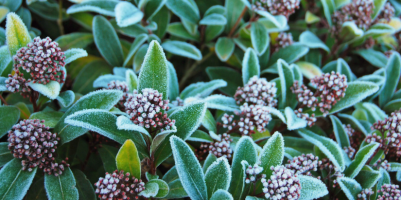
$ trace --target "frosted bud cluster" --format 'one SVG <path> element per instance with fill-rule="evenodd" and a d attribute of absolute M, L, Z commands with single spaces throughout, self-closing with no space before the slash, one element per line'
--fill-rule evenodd
<path fill-rule="evenodd" d="M 277 89 L 275 85 L 275 83 L 271 83 L 269 82 L 264 78 L 258 78 L 257 76 L 253 76 L 244 87 L 239 87 L 236 91 L 234 97 L 237 103 L 237 104 L 246 103 L 256 105 L 261 105 L 265 106 L 276 107 L 277 105 L 276 95 Z"/>
<path fill-rule="evenodd" d="M 261 181 L 263 185 L 263 192 L 265 193 L 265 197 L 274 200 L 296 200 L 300 198 L 301 190 L 301 185 L 297 174 L 295 174 L 293 170 L 288 169 L 283 166 L 278 166 L 270 168 L 274 171 L 269 180 L 262 178 Z"/>
<path fill-rule="evenodd" d="M 248 166 L 245 172 L 246 174 L 246 178 L 245 182 L 248 184 L 252 182 L 256 182 L 258 179 L 260 175 L 261 177 L 262 178 L 266 178 L 266 175 L 264 174 L 260 174 L 263 172 L 263 168 L 261 166 L 260 168 L 260 163 L 255 163 L 253 166 L 251 165 Z"/>
<path fill-rule="evenodd" d="M 284 166 L 298 174 L 303 174 L 310 175 L 310 171 L 317 171 L 317 169 L 322 163 L 317 156 L 315 156 L 312 154 L 303 154 L 300 156 L 295 157 L 287 162 L 289 163 Z"/>

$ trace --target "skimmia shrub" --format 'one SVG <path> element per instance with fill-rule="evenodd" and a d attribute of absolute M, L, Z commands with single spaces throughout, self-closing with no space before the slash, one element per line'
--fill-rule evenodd
<path fill-rule="evenodd" d="M 344 200 L 401 200 L 401 82 L 401 3 L 396 0 L 1 0 L 0 8 L 0 199 L 8 200 L 37 199 L 93 200 L 174 199 L 214 200 Z"/>

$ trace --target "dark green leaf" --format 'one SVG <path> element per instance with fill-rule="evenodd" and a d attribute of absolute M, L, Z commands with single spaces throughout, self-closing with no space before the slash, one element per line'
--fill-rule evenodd
<path fill-rule="evenodd" d="M 245 53 L 242 64 L 242 73 L 243 83 L 244 85 L 247 84 L 250 79 L 255 76 L 259 77 L 260 75 L 260 69 L 259 60 L 254 50 L 250 48 L 248 48 Z"/>
<path fill-rule="evenodd" d="M 227 86 L 223 88 L 220 88 L 221 91 L 231 96 L 235 94 L 237 88 L 242 85 L 241 76 L 241 74 L 234 70 L 226 67 L 209 67 L 205 69 L 208 75 L 211 80 L 220 79 L 221 79 L 227 82 Z"/>
<path fill-rule="evenodd" d="M 231 171 L 230 167 L 226 158 L 223 157 L 216 160 L 216 161 L 212 163 L 206 172 L 205 177 L 206 184 L 207 188 L 208 196 L 210 199 L 214 193 L 218 190 L 228 190 L 231 179 Z"/>
<path fill-rule="evenodd" d="M 45 182 L 44 180 L 47 197 L 51 200 L 78 200 L 79 198 L 78 190 L 76 187 L 76 181 L 72 172 L 70 168 L 66 167 L 62 174 L 58 176 L 51 175 L 47 174 L 45 174 Z"/>
<path fill-rule="evenodd" d="M 390 101 L 395 91 L 399 81 L 401 70 L 401 59 L 400 54 L 396 53 L 398 52 L 393 52 L 390 58 L 389 59 L 385 69 L 385 80 L 386 80 L 379 95 L 379 103 L 380 107 L 383 107 L 386 103 Z"/>
<path fill-rule="evenodd" d="M 13 106 L 0 106 L 0 119 L 1 123 L 0 128 L 0 138 L 4 136 L 7 132 L 7 131 L 11 129 L 14 124 L 17 123 L 20 117 L 20 111 L 17 107 Z"/>
<path fill-rule="evenodd" d="M 84 173 L 81 171 L 77 169 L 75 169 L 72 171 L 76 181 L 76 186 L 78 190 L 79 195 L 79 199 L 84 200 L 97 200 L 96 195 L 91 183 L 90 182 L 86 177 Z"/>

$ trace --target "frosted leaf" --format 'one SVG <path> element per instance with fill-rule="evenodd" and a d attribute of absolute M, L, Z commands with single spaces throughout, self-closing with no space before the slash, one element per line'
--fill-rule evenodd
<path fill-rule="evenodd" d="M 25 46 L 30 42 L 31 42 L 31 38 L 26 26 L 18 15 L 14 13 L 10 13 L 7 15 L 6 28 L 6 35 L 7 43 L 9 51 L 12 56 L 16 54 L 17 50 Z"/>
<path fill-rule="evenodd" d="M 200 20 L 199 24 L 202 25 L 225 25 L 227 22 L 226 18 L 223 15 L 215 13 L 213 13 L 211 14 L 206 16 L 201 20 Z"/>
<path fill-rule="evenodd" d="M 231 179 L 231 171 L 230 166 L 226 158 L 224 157 L 220 157 L 209 166 L 206 172 L 205 176 L 205 180 L 207 188 L 209 199 L 217 190 L 221 189 L 224 190 L 228 190 Z"/>
<path fill-rule="evenodd" d="M 281 134 L 280 132 L 275 132 L 272 136 L 263 147 L 262 151 L 259 156 L 258 161 L 259 159 L 261 163 L 260 166 L 264 168 L 262 173 L 269 177 L 272 173 L 271 166 L 275 167 L 276 166 L 281 165 L 284 158 L 284 139 Z"/>
<path fill-rule="evenodd" d="M 193 45 L 185 42 L 179 41 L 167 41 L 163 43 L 162 46 L 165 50 L 173 54 L 181 56 L 190 58 L 196 60 L 201 60 L 202 58 L 202 54 L 199 49 L 198 49 Z"/>
<path fill-rule="evenodd" d="M 190 85 L 183 90 L 180 95 L 180 98 L 183 99 L 190 97 L 195 97 L 197 96 L 202 97 L 206 97 L 208 96 L 215 90 L 222 87 L 226 87 L 227 86 L 227 82 L 223 80 L 219 79 L 218 79 L 207 82 L 198 82 Z"/>
<path fill-rule="evenodd" d="M 208 155 L 205 160 L 203 164 L 203 171 L 205 174 L 208 168 L 209 168 L 211 164 L 217 160 L 217 157 L 213 154 L 208 154 Z"/>
<path fill-rule="evenodd" d="M 324 196 L 328 194 L 328 190 L 325 184 L 320 180 L 316 178 L 314 178 L 310 176 L 298 175 L 299 181 L 300 179 L 301 189 L 301 195 L 299 200 L 308 200 L 317 199 Z"/>
<path fill-rule="evenodd" d="M 298 118 L 295 114 L 293 110 L 289 107 L 286 107 L 285 110 L 285 114 L 287 121 L 287 126 L 288 130 L 294 130 L 302 128 L 305 128 L 307 125 L 307 121 L 301 118 Z"/>
<path fill-rule="evenodd" d="M 224 95 L 216 94 L 217 95 L 212 95 L 204 99 L 208 108 L 216 109 L 224 111 L 232 112 L 235 111 L 239 111 L 239 108 L 234 98 L 225 96 Z"/>
<path fill-rule="evenodd" d="M 299 41 L 300 43 L 305 45 L 311 48 L 320 48 L 328 52 L 330 52 L 330 50 L 324 42 L 319 39 L 316 35 L 309 31 L 304 31 L 299 37 Z"/>
<path fill-rule="evenodd" d="M 196 130 L 190 137 L 186 139 L 186 141 L 203 142 L 209 142 L 207 143 L 213 142 L 213 140 L 207 133 L 200 130 Z"/>
<path fill-rule="evenodd" d="M 169 83 L 169 90 L 168 88 L 169 98 L 171 100 L 175 100 L 179 95 L 179 85 L 177 76 L 176 71 L 173 65 L 169 62 L 168 63 L 168 71 L 169 79 L 168 77 Z"/>
<path fill-rule="evenodd" d="M 380 144 L 375 142 L 373 142 L 369 144 L 359 149 L 359 150 L 356 154 L 354 159 L 344 172 L 344 174 L 348 177 L 353 178 L 358 175 L 358 174 L 363 167 L 373 155 L 375 152 L 378 147 L 379 149 Z"/>
<path fill-rule="evenodd" d="M 401 163 L 393 162 L 388 163 L 390 164 L 390 169 L 387 171 L 391 172 L 394 172 L 401 171 Z"/>
<path fill-rule="evenodd" d="M 66 57 L 65 62 L 65 64 L 68 64 L 77 59 L 80 58 L 88 56 L 88 52 L 87 54 L 86 50 L 79 48 L 71 48 L 73 49 L 68 49 L 68 50 L 64 52 Z"/>
<path fill-rule="evenodd" d="M 176 136 L 172 136 L 170 139 L 171 147 L 173 152 L 174 158 L 176 165 L 177 171 L 181 181 L 182 185 L 187 193 L 191 199 L 204 200 L 208 200 L 207 189 L 206 184 L 204 178 L 204 174 L 200 165 L 192 150 L 189 147 L 184 141 Z"/>
<path fill-rule="evenodd" d="M 113 70 L 113 74 L 118 75 L 116 76 L 126 77 L 126 73 L 128 70 L 132 70 L 127 68 L 121 67 L 114 67 Z"/>
<path fill-rule="evenodd" d="M 153 139 L 152 142 L 150 149 L 151 153 L 154 152 L 165 139 L 166 137 L 170 135 L 170 133 L 168 132 L 158 133 Z M 169 129 L 168 131 L 170 131 Z"/>
<path fill-rule="evenodd" d="M 138 78 L 136 74 L 135 75 L 134 71 L 129 69 L 129 70 L 126 71 L 126 81 L 128 86 L 129 92 L 133 92 L 134 89 L 135 91 L 138 87 Z"/>
<path fill-rule="evenodd" d="M 338 167 L 339 171 L 344 171 L 345 167 L 345 163 L 342 151 L 343 151 L 337 143 L 331 139 L 328 138 L 323 136 L 318 135 L 310 131 L 305 129 L 300 129 L 302 130 L 298 130 L 298 133 L 309 142 L 313 144 L 319 148 L 328 158 L 334 165 L 334 166 Z"/>
<path fill-rule="evenodd" d="M 341 148 L 348 147 L 350 146 L 350 142 L 349 137 L 345 129 L 345 128 L 341 122 L 336 116 L 332 115 L 330 117 L 333 127 L 333 129 L 336 140 Z"/>
<path fill-rule="evenodd" d="M 210 200 L 234 200 L 231 194 L 224 190 L 220 189 L 218 190 L 211 196 Z"/>
<path fill-rule="evenodd" d="M 5 45 L 0 47 L 0 74 L 2 74 L 7 67 L 8 65 L 11 61 L 12 60 L 9 52 L 8 47 L 9 46 Z"/>
<path fill-rule="evenodd" d="M 62 107 L 69 107 L 74 102 L 75 98 L 75 93 L 73 91 L 69 90 L 66 91 L 60 94 L 57 98 L 57 99 Z"/>
<path fill-rule="evenodd" d="M 72 14 L 80 12 L 84 12 L 89 11 L 94 12 L 108 16 L 115 17 L 115 14 L 114 9 L 118 3 L 120 1 L 114 0 L 98 0 L 96 1 L 85 1 L 79 4 L 75 4 L 71 6 L 66 10 L 67 14 Z"/>
<path fill-rule="evenodd" d="M 6 83 L 4 82 L 9 78 L 4 77 L 0 77 L 0 91 L 7 91 Z"/>
<path fill-rule="evenodd" d="M 129 2 L 121 2 L 117 4 L 115 8 L 115 12 L 117 24 L 120 27 L 125 27 L 136 24 L 137 23 L 141 21 L 144 15 L 140 10 L 131 3 Z"/>
<path fill-rule="evenodd" d="M 362 191 L 362 187 L 361 186 L 358 182 L 351 178 L 345 177 L 340 177 L 342 178 L 338 178 L 337 181 L 340 186 L 340 187 L 345 194 L 349 200 L 355 200 L 357 199 L 357 195 Z"/>
<path fill-rule="evenodd" d="M 130 119 L 125 116 L 118 116 L 117 119 L 116 124 L 118 129 L 120 130 L 137 131 L 146 135 L 147 137 L 152 138 L 151 136 L 146 129 L 140 126 L 133 123 Z"/>
<path fill-rule="evenodd" d="M 139 193 L 139 195 L 147 198 L 153 197 L 157 195 L 159 189 L 159 185 L 156 183 L 152 182 L 148 182 L 145 186 L 145 190 Z"/>
<path fill-rule="evenodd" d="M 252 48 L 248 48 L 245 53 L 242 63 L 242 74 L 243 84 L 246 85 L 251 78 L 255 76 L 259 78 L 260 76 L 260 69 L 259 60 L 256 53 Z"/>
<path fill-rule="evenodd" d="M 265 109 L 269 111 L 270 113 L 271 114 L 277 117 L 281 120 L 282 120 L 283 123 L 287 123 L 285 122 L 287 121 L 282 112 L 281 112 L 275 108 L 273 107 L 266 107 Z"/>
<path fill-rule="evenodd" d="M 61 84 L 56 81 L 51 81 L 45 85 L 37 83 L 30 82 L 29 85 L 32 89 L 47 97 L 51 99 L 56 99 L 58 96 L 60 92 L 61 86 L 59 85 Z"/>
<path fill-rule="evenodd" d="M 212 131 L 209 131 L 209 134 L 212 139 L 220 141 L 221 137 Z"/>
<path fill-rule="evenodd" d="M 93 87 L 96 88 L 107 88 L 109 83 L 112 81 L 126 81 L 126 79 L 120 76 L 108 74 L 100 76 L 93 82 Z"/>
<path fill-rule="evenodd" d="M 44 186 L 46 190 L 47 197 L 50 199 L 65 199 L 78 200 L 79 198 L 78 190 L 76 187 L 76 181 L 72 172 L 70 168 L 68 166 L 63 173 L 62 174 L 62 175 L 57 176 L 46 174 L 45 175 Z"/>

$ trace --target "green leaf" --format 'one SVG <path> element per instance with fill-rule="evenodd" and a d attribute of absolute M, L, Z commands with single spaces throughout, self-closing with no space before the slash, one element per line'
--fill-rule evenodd
<path fill-rule="evenodd" d="M 158 198 L 162 198 L 166 197 L 169 192 L 169 186 L 165 181 L 158 179 L 153 179 L 148 182 L 149 183 L 156 183 L 158 186 L 158 191 L 156 195 L 154 197 Z"/>
<path fill-rule="evenodd" d="M 219 190 L 224 190 L 226 191 L 229 187 L 231 179 L 231 170 L 228 162 L 226 158 L 223 157 L 218 159 L 210 165 L 206 172 L 205 177 L 205 179 L 209 200 L 215 192 Z"/>
<path fill-rule="evenodd" d="M 363 36 L 364 32 L 364 31 L 357 26 L 354 21 L 346 21 L 348 22 L 344 22 L 341 26 L 341 29 L 339 35 L 339 37 L 343 38 L 343 41 L 346 43 L 351 43 L 362 36 Z"/>
<path fill-rule="evenodd" d="M 218 25 L 213 25 L 211 26 L 207 26 L 205 32 L 205 41 L 208 42 L 214 39 L 221 34 L 224 30 L 224 27 L 226 26 Z"/>
<path fill-rule="evenodd" d="M 8 142 L 1 142 L 0 145 L 0 167 L 4 166 L 6 164 L 14 158 L 12 154 L 11 155 L 11 151 L 8 148 Z"/>
<path fill-rule="evenodd" d="M 181 99 L 185 99 L 191 97 L 196 97 L 199 95 L 200 98 L 206 97 L 210 95 L 213 91 L 219 88 L 227 86 L 227 83 L 223 80 L 216 79 L 209 82 L 198 82 L 190 85 L 184 89 L 181 93 L 180 97 Z"/>
<path fill-rule="evenodd" d="M 33 90 L 38 92 L 43 95 L 51 99 L 56 99 L 58 96 L 60 92 L 61 88 L 60 84 L 56 81 L 51 81 L 45 85 L 43 84 L 36 83 L 30 82 L 29 85 Z"/>
<path fill-rule="evenodd" d="M 45 182 L 44 180 L 47 197 L 51 200 L 78 200 L 79 198 L 78 190 L 76 187 L 76 181 L 72 172 L 70 168 L 66 167 L 62 174 L 58 176 L 51 175 L 47 174 L 45 174 Z"/>
<path fill-rule="evenodd" d="M 1 123 L 0 128 L 0 138 L 4 136 L 7 132 L 7 131 L 11 129 L 13 125 L 17 123 L 20 117 L 20 112 L 18 108 L 14 106 L 0 106 L 0 119 Z"/>
<path fill-rule="evenodd" d="M 73 91 L 69 90 L 66 91 L 60 94 L 57 98 L 57 101 L 58 99 L 60 105 L 63 107 L 68 107 L 74 103 L 75 99 L 75 93 Z"/>
<path fill-rule="evenodd" d="M 377 182 L 381 177 L 380 172 L 372 169 L 368 166 L 365 166 L 358 174 L 355 178 L 356 181 L 361 184 L 362 188 L 372 188 Z"/>
<path fill-rule="evenodd" d="M 235 70 L 225 67 L 208 67 L 207 69 L 206 67 L 206 72 L 211 80 L 220 79 L 221 79 L 227 82 L 227 86 L 223 88 L 220 88 L 221 91 L 228 95 L 233 96 L 235 93 L 237 88 L 242 85 L 242 81 L 241 80 L 242 78 L 240 73 L 239 73 Z"/>
<path fill-rule="evenodd" d="M 251 25 L 251 40 L 253 47 L 258 55 L 262 55 L 266 50 L 268 47 L 270 42 L 270 38 L 268 32 L 266 28 L 263 24 L 256 22 L 252 22 Z"/>
<path fill-rule="evenodd" d="M 211 200 L 233 200 L 233 198 L 231 194 L 224 190 L 220 189 L 218 190 L 214 193 L 213 194 L 210 199 Z"/>
<path fill-rule="evenodd" d="M 398 110 L 401 106 L 401 99 L 396 99 L 394 100 L 393 100 L 387 103 L 383 108 L 383 110 L 389 113 L 394 112 L 392 111 Z"/>
<path fill-rule="evenodd" d="M 59 12 L 59 7 L 58 3 L 54 2 L 46 1 L 44 2 L 36 2 L 28 6 L 31 11 L 43 18 L 47 20 L 53 21 L 57 21 L 59 19 L 59 15 L 60 11 Z M 63 10 L 62 8 L 61 13 L 62 20 L 66 20 L 68 17 L 66 14 L 64 8 Z"/>
<path fill-rule="evenodd" d="M 111 173 L 117 169 L 117 167 L 115 159 L 119 149 L 116 148 L 112 146 L 106 145 L 102 145 L 102 147 L 98 149 L 100 157 L 101 157 L 105 171 L 109 173 Z"/>
<path fill-rule="evenodd" d="M 284 111 L 285 112 L 287 128 L 289 130 L 294 130 L 302 128 L 304 128 L 307 126 L 307 122 L 305 119 L 299 118 L 298 118 L 294 112 L 290 107 L 286 107 Z"/>
<path fill-rule="evenodd" d="M 242 73 L 243 83 L 244 85 L 247 84 L 250 79 L 251 78 L 255 76 L 259 77 L 260 75 L 260 69 L 259 60 L 254 50 L 250 48 L 248 48 L 245 53 L 242 64 Z"/>
<path fill-rule="evenodd" d="M 117 21 L 118 26 L 122 27 L 126 27 L 137 23 L 141 21 L 144 15 L 140 10 L 131 3 L 129 2 L 119 2 L 116 6 L 114 10 L 115 10 L 116 21 Z"/>
<path fill-rule="evenodd" d="M 186 20 L 192 23 L 197 24 L 200 18 L 199 13 L 199 12 L 192 4 L 191 6 L 191 2 L 187 0 L 183 1 L 184 0 L 167 0 L 166 6 L 176 15 L 181 18 Z"/>
<path fill-rule="evenodd" d="M 328 52 L 330 52 L 330 50 L 327 45 L 316 36 L 316 35 L 309 31 L 304 31 L 299 37 L 299 42 L 304 45 L 309 47 L 310 48 L 320 48 Z"/>
<path fill-rule="evenodd" d="M 284 108 L 288 106 L 292 107 L 292 105 L 291 105 L 294 100 L 296 96 L 294 93 L 292 93 L 290 88 L 293 86 L 294 80 L 294 75 L 291 69 L 286 62 L 280 59 L 277 62 L 277 67 L 280 80 L 281 90 L 281 97 L 280 99 L 279 108 Z"/>
<path fill-rule="evenodd" d="M 141 163 L 136 146 L 132 140 L 126 140 L 122 147 L 120 149 L 116 157 L 117 169 L 119 170 L 123 170 L 124 172 L 128 172 L 133 176 L 137 178 L 141 177 Z"/>
<path fill-rule="evenodd" d="M 362 190 L 362 188 L 360 184 L 353 179 L 346 177 L 340 177 L 342 178 L 337 178 L 337 180 L 339 184 L 341 189 L 345 194 L 349 200 L 354 200 L 358 199 L 357 196 Z"/>
<path fill-rule="evenodd" d="M 320 151 L 326 155 L 332 163 L 342 171 L 345 169 L 345 164 L 343 156 L 342 150 L 338 144 L 331 139 L 328 138 L 323 136 L 318 135 L 310 131 L 305 129 L 300 129 L 302 130 L 298 130 L 298 133 L 309 142 L 313 144 L 317 147 L 318 147 Z"/>
<path fill-rule="evenodd" d="M 203 164 L 203 171 L 205 174 L 208 168 L 209 168 L 211 164 L 217 160 L 217 157 L 213 154 L 208 154 L 208 155 L 205 160 Z"/>
<path fill-rule="evenodd" d="M 153 33 L 157 35 L 159 38 L 163 38 L 164 37 L 168 27 L 170 20 L 171 16 L 169 11 L 168 8 L 162 5 L 161 9 L 153 14 L 152 21 L 156 22 L 158 27 L 156 31 L 153 31 Z M 149 14 L 147 14 L 149 6 L 148 5 L 145 9 L 145 16 L 149 16 Z M 151 1 L 153 5 L 153 2 L 161 4 L 157 1 Z M 164 2 L 165 4 L 166 0 L 160 0 Z"/>
<path fill-rule="evenodd" d="M 202 25 L 225 25 L 227 22 L 226 18 L 223 15 L 215 13 L 211 13 L 213 14 L 207 15 L 201 20 L 200 20 L 199 24 Z"/>
<path fill-rule="evenodd" d="M 28 107 L 25 103 L 21 102 L 16 103 L 14 106 L 16 106 L 20 111 L 20 119 L 29 119 L 29 118 L 31 114 L 31 113 Z"/>
<path fill-rule="evenodd" d="M 7 73 L 3 76 L 5 76 L 9 74 L 9 72 L 5 70 L 11 61 L 11 57 L 9 52 L 8 47 L 9 46 L 5 45 L 0 47 L 0 75 L 4 74 L 2 73 Z M 12 64 L 11 65 L 12 67 Z M 11 73 L 11 70 L 10 71 Z"/>
<path fill-rule="evenodd" d="M 344 174 L 348 177 L 353 178 L 358 175 L 358 174 L 363 167 L 366 163 L 372 156 L 380 145 L 377 143 L 371 143 L 361 148 L 356 154 L 354 159 L 347 169 L 345 170 Z"/>
<path fill-rule="evenodd" d="M 198 128 L 201 123 L 202 118 L 203 119 L 206 112 L 206 107 L 205 103 L 200 102 L 194 103 L 181 108 L 170 115 L 169 118 L 176 121 L 175 125 L 178 131 L 174 134 L 182 139 L 186 139 Z M 161 163 L 171 155 L 171 150 L 169 142 L 170 135 L 163 141 L 155 152 L 155 156 L 156 166 L 160 165 Z"/>
<path fill-rule="evenodd" d="M 153 182 L 147 182 L 145 186 L 145 190 L 144 190 L 138 194 L 141 196 L 143 196 L 147 198 L 156 196 L 158 192 L 159 188 L 159 185 L 157 183 Z"/>
<path fill-rule="evenodd" d="M 301 44 L 294 44 L 283 48 L 276 52 L 272 54 L 271 59 L 270 57 L 268 66 L 270 66 L 270 67 L 262 71 L 262 74 L 268 72 L 272 72 L 277 73 L 277 69 L 275 69 L 278 60 L 281 59 L 285 61 L 286 63 L 290 64 L 296 61 L 308 53 L 309 49 L 309 48 Z"/>
<path fill-rule="evenodd" d="M 195 199 L 206 200 L 208 199 L 206 183 L 205 184 L 204 174 L 200 165 L 197 159 L 192 151 L 186 143 L 181 139 L 173 135 L 170 139 L 171 145 L 178 174 L 185 190 L 188 194 L 191 199 Z"/>
<path fill-rule="evenodd" d="M 382 52 L 378 51 L 376 51 L 372 48 L 368 49 L 361 49 L 354 51 L 354 53 L 362 57 L 367 61 L 374 66 L 381 68 L 385 67 L 387 63 L 387 58 Z"/>
<path fill-rule="evenodd" d="M 226 0 L 225 2 L 226 16 L 227 20 L 226 31 L 227 33 L 233 28 L 241 13 L 245 7 L 244 3 L 240 0 Z"/>
<path fill-rule="evenodd" d="M 18 50 L 23 47 L 27 46 L 28 43 L 31 42 L 31 38 L 29 33 L 26 27 L 20 17 L 14 13 L 10 13 L 7 15 L 6 30 L 6 35 L 8 48 L 11 56 L 15 55 L 17 51 Z"/>
<path fill-rule="evenodd" d="M 65 123 L 80 129 L 89 130 L 96 132 L 121 144 L 125 143 L 127 139 L 131 139 L 135 144 L 135 145 L 138 150 L 143 156 L 147 157 L 147 148 L 144 140 L 142 136 L 138 133 L 134 134 L 133 131 L 122 130 L 117 128 L 117 117 L 106 110 L 96 109 L 88 109 L 79 111 L 72 114 L 65 118 Z M 109 123 L 104 123 L 106 121 Z M 60 133 L 60 138 L 62 135 Z"/>
<path fill-rule="evenodd" d="M 84 66 L 84 67 L 79 73 L 76 77 L 74 82 L 72 86 L 72 90 L 76 93 L 85 94 L 95 90 L 95 87 L 100 87 L 97 84 L 99 80 L 102 76 L 100 75 L 111 73 L 111 69 L 108 63 L 103 60 L 96 60 L 91 62 Z M 103 87 L 107 87 L 107 84 L 112 80 L 108 80 L 108 82 L 103 82 Z M 121 78 L 120 78 L 122 82 L 125 79 Z M 113 76 L 111 75 L 105 75 L 105 77 L 108 76 Z"/>
<path fill-rule="evenodd" d="M 390 58 L 389 59 L 385 69 L 385 82 L 379 95 L 379 103 L 380 107 L 383 107 L 386 103 L 390 101 L 395 91 L 399 81 L 401 70 L 401 59 L 400 54 L 396 53 L 398 52 L 393 52 Z"/>
<path fill-rule="evenodd" d="M 67 14 L 72 14 L 80 12 L 85 12 L 89 11 L 90 12 L 94 12 L 108 16 L 114 17 L 115 15 L 114 9 L 119 2 L 119 1 L 102 0 L 98 0 L 96 1 L 85 1 L 81 3 L 70 6 L 67 10 Z"/>
<path fill-rule="evenodd" d="M 202 142 L 206 142 L 211 143 L 209 142 L 214 142 L 211 136 L 209 135 L 205 132 L 200 130 L 196 130 L 187 140 L 188 141 Z"/>
<path fill-rule="evenodd" d="M 202 120 L 202 124 L 207 130 L 212 131 L 216 133 L 217 131 L 216 126 L 216 122 L 214 118 L 212 113 L 208 110 L 206 110 L 204 118 Z M 193 137 L 194 133 L 192 136 Z"/>
<path fill-rule="evenodd" d="M 200 35 L 199 31 L 194 34 L 191 34 L 187 31 L 182 23 L 178 22 L 173 22 L 175 23 L 170 23 L 167 28 L 167 32 L 174 36 L 189 40 L 194 41 L 199 41 Z M 207 35 L 206 36 L 207 38 Z"/>
<path fill-rule="evenodd" d="M 33 168 L 32 172 L 22 170 L 21 160 L 15 158 L 7 163 L 0 171 L 0 185 L 3 187 L 0 187 L 0 195 L 1 199 L 9 199 L 22 200 L 27 192 L 31 184 L 36 173 L 37 168 Z"/>
<path fill-rule="evenodd" d="M 379 12 L 383 12 L 382 8 L 383 8 L 387 1 L 385 0 L 375 0 L 373 1 L 374 5 L 372 16 L 371 16 L 373 20 L 377 18 L 376 17 L 381 13 Z"/>
<path fill-rule="evenodd" d="M 167 41 L 163 43 L 162 46 L 165 50 L 173 54 L 181 56 L 190 58 L 196 60 L 200 60 L 202 59 L 202 55 L 199 49 L 198 49 L 193 45 L 185 42 L 177 41 Z"/>
<path fill-rule="evenodd" d="M 97 200 L 96 195 L 91 183 L 87 178 L 83 172 L 77 169 L 72 170 L 72 171 L 76 181 L 76 186 L 78 190 L 79 195 L 79 199 L 92 200 Z"/>
<path fill-rule="evenodd" d="M 336 140 L 341 148 L 348 147 L 350 146 L 350 143 L 348 134 L 347 134 L 345 129 L 343 125 L 339 119 L 336 116 L 332 115 L 330 117 L 333 127 L 333 129 L 335 136 Z"/>
<path fill-rule="evenodd" d="M 320 18 L 309 11 L 307 11 L 305 15 L 305 20 L 307 24 L 312 24 L 320 21 Z"/>
<path fill-rule="evenodd" d="M 324 12 L 324 14 L 326 18 L 326 19 L 330 26 L 332 25 L 331 16 L 334 13 L 335 9 L 335 5 L 333 1 L 334 0 L 321 0 Z"/>
<path fill-rule="evenodd" d="M 259 160 L 261 161 L 261 165 L 259 166 L 263 167 L 263 174 L 266 174 L 266 177 L 270 177 L 272 173 L 271 166 L 275 167 L 276 166 L 281 165 L 284 157 L 284 140 L 280 132 L 275 132 L 269 139 L 265 145 L 264 144 L 263 149 L 259 156 Z"/>
<path fill-rule="evenodd" d="M 77 59 L 88 56 L 88 52 L 87 54 L 86 50 L 78 48 L 71 48 L 73 49 L 68 49 L 68 50 L 64 52 L 66 57 L 65 60 L 65 64 L 68 64 Z"/>
<path fill-rule="evenodd" d="M 123 66 L 124 57 L 122 49 L 119 38 L 118 38 L 117 34 L 109 21 L 102 16 L 98 15 L 94 17 L 93 22 L 92 28 L 95 43 L 100 53 L 110 65 L 115 66 Z M 92 0 L 88 2 L 93 2 Z"/>
<path fill-rule="evenodd" d="M 301 195 L 299 199 L 300 200 L 308 200 L 317 199 L 322 197 L 328 194 L 328 190 L 325 184 L 320 180 L 316 178 L 314 178 L 310 176 L 298 175 L 300 181 L 301 187 Z"/>
<path fill-rule="evenodd" d="M 42 112 L 37 112 L 30 115 L 29 119 L 34 119 L 45 120 L 45 126 L 47 126 L 51 128 L 54 128 L 59 121 L 59 120 L 63 115 L 64 113 L 56 111 L 40 111 Z"/>
<path fill-rule="evenodd" d="M 47 199 L 46 192 L 44 186 L 44 176 L 42 176 L 42 177 L 38 179 L 34 182 L 32 186 L 26 195 L 25 199 L 28 200 L 36 200 Z"/>
<path fill-rule="evenodd" d="M 215 47 L 216 54 L 220 60 L 225 62 L 226 61 L 229 59 L 234 51 L 235 47 L 235 45 L 232 39 L 225 37 L 220 37 L 217 41 Z"/>
<path fill-rule="evenodd" d="M 84 48 L 90 44 L 91 44 L 94 42 L 93 35 L 90 33 L 76 32 L 74 33 L 67 34 L 59 37 L 54 41 L 60 45 L 58 46 L 64 50 L 66 50 L 72 48 Z"/>
<path fill-rule="evenodd" d="M 147 41 L 148 37 L 146 34 L 139 34 L 134 41 L 131 46 L 128 54 L 123 64 L 123 67 L 127 66 L 127 65 L 131 59 L 144 42 Z"/>
<path fill-rule="evenodd" d="M 207 107 L 212 109 L 216 109 L 224 111 L 239 111 L 239 107 L 236 103 L 235 99 L 231 97 L 223 96 L 225 95 L 215 94 L 217 95 L 212 95 L 210 96 L 205 98 L 204 101 L 205 102 L 207 103 Z"/>
<path fill-rule="evenodd" d="M 231 179 L 230 186 L 228 191 L 232 194 L 234 199 L 241 199 L 247 195 L 247 191 L 244 191 L 246 186 L 245 179 L 245 166 L 241 162 L 246 162 L 250 165 L 254 165 L 257 161 L 257 153 L 253 143 L 252 139 L 244 135 L 238 142 L 235 149 L 233 157 L 232 166 L 232 172 L 231 177 L 235 177 Z"/>
<path fill-rule="evenodd" d="M 313 79 L 314 77 L 319 76 L 323 74 L 322 70 L 317 66 L 312 63 L 307 62 L 303 61 L 299 61 L 295 63 L 299 68 L 304 76 L 309 79 Z"/>
<path fill-rule="evenodd" d="M 168 88 L 168 95 L 170 100 L 175 100 L 179 95 L 179 85 L 176 71 L 174 67 L 171 63 L 168 63 L 168 76 L 169 83 Z"/>
<path fill-rule="evenodd" d="M 139 76 L 139 81 L 138 90 L 141 91 L 146 88 L 152 88 L 158 91 L 163 94 L 163 99 L 168 99 L 168 66 L 166 58 L 162 48 L 157 41 L 152 41 L 150 44 L 144 59 Z"/>

